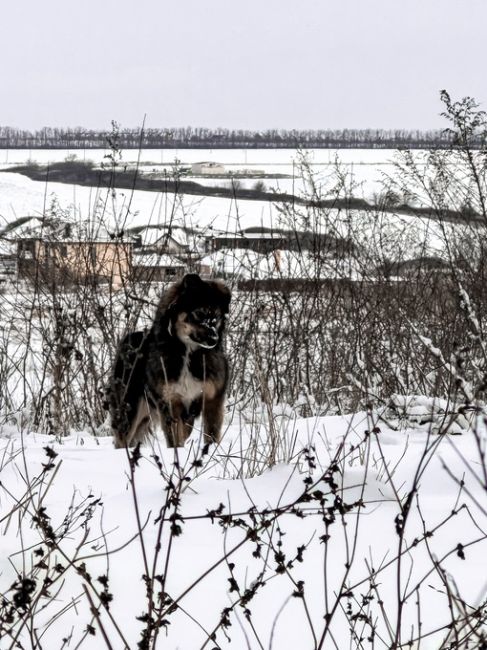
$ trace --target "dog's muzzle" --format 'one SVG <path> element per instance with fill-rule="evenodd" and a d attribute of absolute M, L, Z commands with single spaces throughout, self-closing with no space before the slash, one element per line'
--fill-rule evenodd
<path fill-rule="evenodd" d="M 217 345 L 219 338 L 217 331 L 215 327 L 205 327 L 204 330 L 193 334 L 192 337 L 195 342 L 202 347 L 209 349 L 213 348 Z"/>

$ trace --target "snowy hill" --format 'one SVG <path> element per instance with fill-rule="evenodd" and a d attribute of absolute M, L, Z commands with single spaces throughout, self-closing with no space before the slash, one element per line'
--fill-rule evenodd
<path fill-rule="evenodd" d="M 158 440 L 131 463 L 125 451 L 112 449 L 111 439 L 74 434 L 58 443 L 50 436 L 29 434 L 2 439 L 1 525 L 2 529 L 1 590 L 27 601 L 32 623 L 4 625 L 6 646 L 16 637 L 24 645 L 33 623 L 44 647 L 60 647 L 64 638 L 71 647 L 82 641 L 81 648 L 136 647 L 149 617 L 160 622 L 158 648 L 299 648 L 370 647 L 364 640 L 372 637 L 376 648 L 391 648 L 397 634 L 400 644 L 412 643 L 426 649 L 439 648 L 452 615 L 460 627 L 465 608 L 470 611 L 485 600 L 486 513 L 481 504 L 485 495 L 475 434 L 468 431 L 457 437 L 430 435 L 426 429 L 391 430 L 381 424 L 372 434 L 368 415 L 296 419 L 288 409 L 277 410 L 274 423 L 279 439 L 274 467 L 269 467 L 269 426 L 264 413 L 253 427 L 236 416 L 229 423 L 222 444 L 201 457 L 196 433 L 188 447 L 173 452 Z M 147 601 L 143 573 L 153 577 L 154 601 Z M 23 575 L 32 578 L 32 589 L 26 594 L 18 580 Z M 471 634 L 472 644 L 454 647 L 477 648 L 478 635 Z"/>

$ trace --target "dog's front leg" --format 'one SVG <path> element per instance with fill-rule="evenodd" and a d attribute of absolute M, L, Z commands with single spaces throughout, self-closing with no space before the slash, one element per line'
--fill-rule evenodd
<path fill-rule="evenodd" d="M 188 417 L 184 406 L 178 402 L 174 402 L 170 404 L 163 403 L 162 408 L 159 409 L 160 415 L 161 426 L 165 435 L 166 441 L 169 448 L 182 447 L 191 433 L 194 420 L 194 417 Z"/>
<path fill-rule="evenodd" d="M 204 434 L 205 442 L 210 443 L 219 443 L 221 436 L 221 431 L 223 423 L 224 407 L 224 395 L 217 397 L 210 400 L 206 400 L 203 406 L 203 415 Z"/>
<path fill-rule="evenodd" d="M 173 414 L 172 409 L 170 409 L 166 403 L 163 402 L 159 404 L 159 414 L 161 427 L 164 433 L 167 445 L 170 449 L 178 446 L 177 426 L 177 421 Z"/>

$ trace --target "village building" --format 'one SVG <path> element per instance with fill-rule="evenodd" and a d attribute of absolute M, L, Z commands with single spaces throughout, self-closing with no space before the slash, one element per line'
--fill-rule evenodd
<path fill-rule="evenodd" d="M 174 225 L 150 225 L 140 228 L 135 228 L 129 231 L 134 241 L 135 248 L 147 253 L 151 252 L 158 253 L 178 254 L 183 255 L 188 253 L 190 249 L 190 243 L 187 231 L 183 227 Z"/>
<path fill-rule="evenodd" d="M 117 287 L 121 285 L 130 272 L 132 252 L 132 243 L 118 240 L 109 241 L 102 239 L 84 240 L 58 239 L 54 240 L 33 237 L 21 239 L 17 242 L 17 253 L 18 275 L 20 279 L 29 279 L 35 281 L 47 282 L 54 279 L 58 282 L 68 284 L 74 282 L 105 282 Z"/>
<path fill-rule="evenodd" d="M 191 165 L 191 170 L 192 174 L 203 175 L 221 175 L 226 173 L 225 167 L 222 164 L 214 162 L 198 162 Z"/>
<path fill-rule="evenodd" d="M 203 266 L 211 269 L 211 275 L 227 279 L 232 278 L 238 279 L 243 278 L 248 279 L 258 277 L 258 270 L 260 261 L 262 257 L 259 253 L 243 248 L 228 249 L 222 248 L 211 253 L 202 258 L 200 262 Z"/>
<path fill-rule="evenodd" d="M 26 216 L 17 219 L 9 223 L 2 229 L 1 233 L 2 237 L 10 241 L 14 241 L 20 238 L 24 238 L 40 236 L 44 233 L 51 230 L 52 223 L 50 220 L 37 216 Z"/>
<path fill-rule="evenodd" d="M 162 282 L 175 280 L 183 276 L 186 269 L 185 264 L 172 255 L 152 253 L 138 253 L 133 255 L 132 262 L 132 272 L 131 276 L 133 280 L 144 282 Z"/>
<path fill-rule="evenodd" d="M 17 263 L 16 244 L 0 236 L 0 284 L 1 284 L 9 280 L 15 279 L 17 272 Z"/>
<path fill-rule="evenodd" d="M 442 274 L 450 271 L 450 265 L 448 261 L 437 256 L 422 256 L 396 261 L 391 261 L 377 268 L 377 275 L 388 278 L 393 277 L 399 277 L 406 278 L 415 277 L 419 275 L 425 275 Z"/>
<path fill-rule="evenodd" d="M 215 234 L 206 238 L 206 244 L 207 252 L 211 253 L 223 249 L 241 249 L 252 250 L 263 254 L 287 247 L 288 238 L 283 232 L 275 230 L 260 229 L 250 230 L 250 229 L 232 233 L 225 233 Z"/>
<path fill-rule="evenodd" d="M 326 233 L 316 233 L 309 231 L 274 229 L 259 226 L 255 226 L 233 232 L 227 232 L 215 233 L 210 236 L 206 237 L 205 244 L 206 252 L 209 253 L 224 249 L 243 249 L 252 250 L 262 254 L 268 254 L 278 250 L 286 250 L 298 252 L 311 251 L 315 256 L 332 258 L 348 256 L 353 252 L 355 247 L 349 239 L 340 237 L 335 237 Z"/>

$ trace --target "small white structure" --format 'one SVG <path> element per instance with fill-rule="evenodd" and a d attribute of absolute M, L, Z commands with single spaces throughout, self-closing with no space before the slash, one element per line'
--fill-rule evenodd
<path fill-rule="evenodd" d="M 213 175 L 220 175 L 225 174 L 225 168 L 222 164 L 214 162 L 199 162 L 192 164 L 191 169 L 192 174 Z"/>
<path fill-rule="evenodd" d="M 23 238 L 28 238 L 36 236 L 41 236 L 46 234 L 46 230 L 51 231 L 46 225 L 46 221 L 41 217 L 33 216 L 28 217 L 22 217 L 4 227 L 2 233 L 4 237 L 10 240 L 15 240 Z"/>
<path fill-rule="evenodd" d="M 138 231 L 136 235 L 140 242 L 140 246 L 146 251 L 164 251 L 168 253 L 183 253 L 188 251 L 189 245 L 187 232 L 182 228 L 178 226 L 157 225 L 149 225 Z"/>
<path fill-rule="evenodd" d="M 259 267 L 263 256 L 256 252 L 251 250 L 234 248 L 235 249 L 221 249 L 206 256 L 200 260 L 200 264 L 205 267 L 211 269 L 211 274 L 217 276 L 230 277 L 242 279 L 251 279 L 259 277 Z"/>
<path fill-rule="evenodd" d="M 165 254 L 158 254 L 153 253 L 149 254 L 135 254 L 132 259 L 133 276 L 140 281 L 166 281 L 178 278 L 183 276 L 185 271 L 185 264 L 171 255 Z"/>

